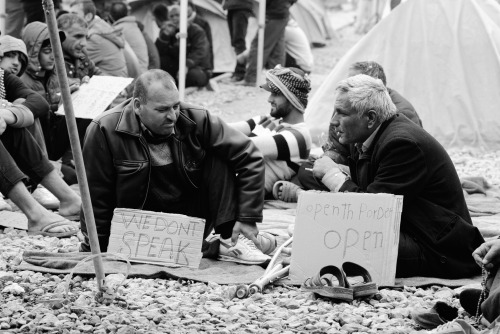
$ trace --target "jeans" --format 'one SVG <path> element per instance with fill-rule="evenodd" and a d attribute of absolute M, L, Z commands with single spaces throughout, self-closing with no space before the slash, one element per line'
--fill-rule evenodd
<path fill-rule="evenodd" d="M 19 129 L 15 128 L 7 127 L 6 131 L 0 136 L 0 191 L 6 196 L 18 182 L 26 180 L 28 176 L 32 182 L 39 183 L 45 176 L 51 172 L 54 168 L 33 137 L 27 129 L 23 128 Z"/>
<path fill-rule="evenodd" d="M 249 17 L 253 15 L 251 10 L 239 9 L 237 10 L 228 10 L 227 16 L 227 20 L 230 34 L 231 38 L 231 44 L 234 49 L 237 56 L 246 50 L 246 39 L 248 23 Z M 239 75 L 243 77 L 245 73 L 246 64 L 239 64 L 237 63 L 233 74 Z"/>

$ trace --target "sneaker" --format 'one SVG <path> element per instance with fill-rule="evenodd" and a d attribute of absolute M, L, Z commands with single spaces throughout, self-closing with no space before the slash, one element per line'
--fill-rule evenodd
<path fill-rule="evenodd" d="M 430 309 L 416 309 L 411 312 L 411 318 L 420 326 L 426 329 L 432 329 L 444 324 L 455 319 L 458 315 L 458 310 L 455 308 L 450 306 L 443 302 L 439 301 Z"/>
<path fill-rule="evenodd" d="M 240 234 L 236 246 L 231 246 L 231 239 L 220 239 L 219 255 L 218 259 L 222 261 L 235 262 L 245 264 L 261 264 L 266 262 L 270 260 L 270 257 L 260 251 L 252 241 Z"/>
<path fill-rule="evenodd" d="M 478 334 L 479 332 L 473 327 L 468 323 L 466 321 L 459 319 L 461 320 L 455 320 L 442 325 L 437 328 L 433 330 L 428 332 L 430 334 Z"/>
<path fill-rule="evenodd" d="M 460 298 L 459 296 L 461 306 L 465 309 L 464 310 L 472 316 L 476 316 L 477 309 L 479 300 L 481 293 L 482 289 L 464 289 L 460 294 Z M 482 311 L 480 307 L 479 310 L 479 315 L 482 315 Z"/>
<path fill-rule="evenodd" d="M 258 249 L 260 249 L 263 253 L 268 255 L 270 254 L 276 249 L 277 245 L 277 241 L 274 235 L 270 233 L 266 232 L 259 232 L 257 239 L 260 243 L 260 247 L 256 245 Z"/>

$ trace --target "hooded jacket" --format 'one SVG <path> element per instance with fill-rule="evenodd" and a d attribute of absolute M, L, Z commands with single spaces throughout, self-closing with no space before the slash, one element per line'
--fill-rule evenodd
<path fill-rule="evenodd" d="M 130 45 L 138 59 L 141 73 L 146 72 L 148 68 L 149 59 L 148 58 L 148 47 L 144 37 L 140 29 L 134 16 L 127 16 L 120 19 L 113 23 L 113 27 L 122 32 L 125 39 L 129 45 Z"/>
<path fill-rule="evenodd" d="M 87 51 L 89 57 L 102 72 L 106 75 L 122 77 L 128 77 L 127 67 L 123 50 L 125 45 L 125 41 L 121 32 L 112 28 L 109 24 L 96 15 L 90 23 L 88 29 Z"/>
<path fill-rule="evenodd" d="M 56 111 L 61 99 L 60 94 L 60 90 L 57 77 L 55 70 L 49 71 L 41 72 L 41 66 L 39 60 L 39 55 L 43 41 L 49 39 L 49 33 L 47 25 L 41 22 L 36 21 L 27 25 L 22 36 L 23 40 L 27 47 L 28 59 L 28 65 L 26 71 L 21 78 L 28 87 L 44 97 L 48 101 L 51 111 Z"/>
<path fill-rule="evenodd" d="M 21 69 L 18 76 L 21 76 L 24 72 L 26 68 L 28 61 L 27 51 L 25 43 L 22 40 L 6 35 L 4 36 L 0 36 L 0 57 L 3 57 L 4 53 L 15 51 L 22 53 L 21 60 Z"/>

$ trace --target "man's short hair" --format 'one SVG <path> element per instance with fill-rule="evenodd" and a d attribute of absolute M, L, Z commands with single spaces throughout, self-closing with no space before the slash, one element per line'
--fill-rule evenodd
<path fill-rule="evenodd" d="M 71 6 L 82 4 L 82 10 L 84 14 L 85 15 L 89 13 L 91 13 L 93 18 L 94 17 L 96 16 L 96 8 L 95 3 L 91 0 L 77 0 L 73 2 L 72 1 Z"/>
<path fill-rule="evenodd" d="M 352 64 L 349 68 L 350 69 L 359 72 L 359 74 L 363 74 L 368 75 L 374 78 L 379 79 L 383 82 L 384 86 L 386 86 L 387 85 L 385 72 L 382 66 L 376 62 L 372 61 L 362 61 L 360 62 L 356 62 Z"/>
<path fill-rule="evenodd" d="M 148 88 L 152 82 L 161 82 L 166 89 L 177 89 L 175 81 L 170 74 L 165 71 L 158 69 L 153 69 L 145 72 L 138 77 L 135 82 L 133 92 L 133 99 L 137 98 L 141 104 L 146 104 L 148 96 Z"/>
<path fill-rule="evenodd" d="M 59 16 L 57 20 L 58 28 L 63 31 L 69 29 L 74 25 L 78 25 L 83 28 L 87 29 L 89 27 L 88 26 L 84 19 L 75 14 L 69 13 L 68 13 L 60 16 Z"/>
<path fill-rule="evenodd" d="M 128 15 L 128 9 L 126 4 L 122 2 L 113 2 L 111 5 L 109 14 L 112 20 L 116 21 Z"/>
<path fill-rule="evenodd" d="M 392 101 L 385 86 L 381 80 L 364 74 L 359 74 L 343 80 L 337 85 L 336 91 L 340 94 L 344 94 L 344 98 L 348 101 L 351 107 L 360 115 L 369 110 L 374 110 L 378 116 L 380 121 L 382 122 L 386 120 L 396 113 L 396 107 Z"/>

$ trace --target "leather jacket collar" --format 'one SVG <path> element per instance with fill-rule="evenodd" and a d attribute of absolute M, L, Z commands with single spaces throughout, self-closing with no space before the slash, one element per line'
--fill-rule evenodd
<path fill-rule="evenodd" d="M 142 132 L 140 122 L 133 109 L 132 98 L 130 98 L 116 107 L 118 110 L 122 109 L 123 111 L 121 114 L 116 126 L 115 131 L 131 135 L 132 136 L 138 137 L 142 136 Z M 181 111 L 175 125 L 175 132 L 174 137 L 181 141 L 192 131 L 196 130 L 196 123 L 188 117 L 186 115 L 183 111 L 191 106 L 181 102 Z"/>

